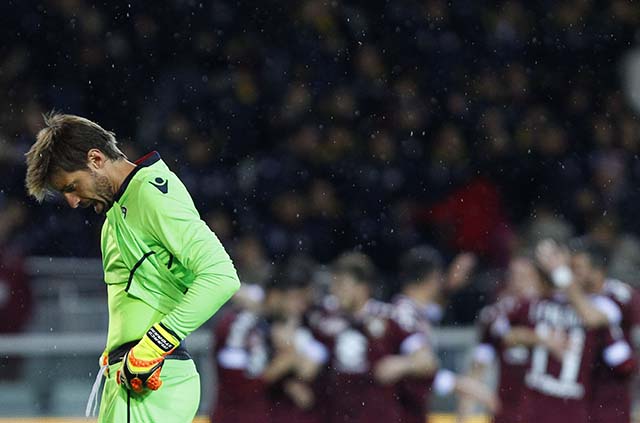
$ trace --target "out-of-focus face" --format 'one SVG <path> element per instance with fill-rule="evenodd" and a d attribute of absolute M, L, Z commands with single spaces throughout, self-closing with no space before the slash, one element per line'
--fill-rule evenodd
<path fill-rule="evenodd" d="M 283 295 L 283 312 L 289 317 L 300 318 L 308 308 L 310 305 L 310 292 L 305 286 L 300 288 L 296 288 L 288 289 Z"/>
<path fill-rule="evenodd" d="M 540 275 L 532 262 L 526 258 L 518 257 L 510 261 L 507 273 L 507 290 L 513 295 L 523 298 L 531 298 L 539 295 L 541 284 Z"/>
<path fill-rule="evenodd" d="M 70 172 L 60 170 L 51 177 L 51 184 L 54 189 L 62 194 L 70 207 L 75 208 L 79 207 L 86 208 L 92 205 L 96 214 L 102 214 L 112 205 L 115 194 L 111 185 L 107 177 L 95 170 L 89 169 Z"/>
<path fill-rule="evenodd" d="M 270 289 L 266 292 L 265 299 L 263 305 L 263 313 L 268 317 L 281 317 L 285 314 L 284 311 L 284 292 L 279 289 Z"/>
<path fill-rule="evenodd" d="M 330 287 L 331 294 L 332 294 L 337 298 L 340 308 L 347 311 L 354 311 L 355 304 L 357 300 L 358 284 L 351 274 L 339 272 L 338 273 L 334 273 Z"/>

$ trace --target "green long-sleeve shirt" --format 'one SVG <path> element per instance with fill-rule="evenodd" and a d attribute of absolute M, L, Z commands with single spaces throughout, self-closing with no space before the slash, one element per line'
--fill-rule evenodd
<path fill-rule="evenodd" d="M 239 289 L 239 281 L 231 260 L 216 236 L 201 219 L 187 190 L 175 174 L 169 170 L 158 154 L 154 152 L 142 158 L 121 187 L 103 225 L 101 242 L 105 280 L 108 286 L 109 324 L 107 351 L 132 340 L 140 339 L 152 324 L 161 321 L 183 339 L 211 317 Z"/>

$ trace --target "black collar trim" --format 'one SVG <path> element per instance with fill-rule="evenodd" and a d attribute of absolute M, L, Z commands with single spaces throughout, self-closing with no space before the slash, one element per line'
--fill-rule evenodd
<path fill-rule="evenodd" d="M 152 165 L 162 159 L 157 151 L 152 151 L 135 161 L 136 166 L 126 177 L 118 191 L 114 197 L 114 201 L 119 201 L 129 184 L 132 179 L 139 170 L 145 167 Z"/>

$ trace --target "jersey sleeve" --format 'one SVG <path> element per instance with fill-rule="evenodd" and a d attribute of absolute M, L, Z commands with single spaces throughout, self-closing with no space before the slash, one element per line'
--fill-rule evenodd
<path fill-rule="evenodd" d="M 229 256 L 216 236 L 201 219 L 186 189 L 175 176 L 168 181 L 168 189 L 164 192 L 158 189 L 151 183 L 142 183 L 139 192 L 139 205 L 144 210 L 143 221 L 146 228 L 158 243 L 165 247 L 181 264 L 195 276 L 186 293 L 177 306 L 162 319 L 162 323 L 174 330 L 179 337 L 184 338 L 208 320 L 238 289 L 240 285 L 236 271 Z"/>
<path fill-rule="evenodd" d="M 640 326 L 640 293 L 634 288 L 630 288 L 632 289 L 631 298 L 628 305 L 629 311 L 629 319 L 631 326 Z"/>
<path fill-rule="evenodd" d="M 630 375 L 635 372 L 637 365 L 636 359 L 630 346 L 624 338 L 622 331 L 619 327 L 609 327 L 603 335 L 604 343 L 604 347 L 602 351 L 602 357 L 604 362 L 616 373 L 620 375 Z"/>
<path fill-rule="evenodd" d="M 605 315 L 610 325 L 617 326 L 621 324 L 622 318 L 622 313 L 619 306 L 611 299 L 605 296 L 601 295 L 595 295 L 590 298 L 590 302 L 597 310 Z"/>
<path fill-rule="evenodd" d="M 481 310 L 476 326 L 477 328 L 479 343 L 474 347 L 473 354 L 473 361 L 483 365 L 488 365 L 496 359 L 496 346 L 500 341 L 492 331 L 493 323 L 500 317 L 498 308 L 494 305 L 492 306 L 487 306 Z"/>

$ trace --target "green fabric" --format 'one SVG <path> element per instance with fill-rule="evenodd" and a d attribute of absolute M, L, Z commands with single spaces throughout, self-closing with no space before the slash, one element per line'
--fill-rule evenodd
<path fill-rule="evenodd" d="M 130 393 L 115 382 L 115 375 L 122 363 L 118 363 L 110 366 L 109 375 L 106 379 L 101 400 L 98 423 L 192 423 L 198 409 L 200 398 L 200 378 L 192 360 L 184 360 L 166 359 L 161 372 L 162 385 L 158 391 L 146 391 L 140 395 Z"/>
<path fill-rule="evenodd" d="M 138 168 L 121 196 L 109 210 L 102 231 L 102 245 L 105 282 L 109 285 L 124 285 L 127 296 L 113 286 L 109 288 L 110 313 L 120 314 L 110 317 L 110 321 L 126 327 L 126 321 L 137 320 L 145 321 L 145 325 L 135 324 L 135 330 L 125 329 L 126 336 L 118 329 L 110 327 L 107 343 L 111 348 L 129 340 L 141 338 L 156 317 L 162 317 L 161 321 L 182 339 L 211 317 L 237 290 L 240 284 L 231 260 L 216 236 L 201 219 L 187 190 L 175 174 L 161 160 L 149 166 Z M 134 305 L 135 301 L 141 301 L 149 307 Z"/>
<path fill-rule="evenodd" d="M 108 332 L 106 350 L 110 351 L 125 343 L 140 339 L 147 330 L 154 324 L 162 319 L 165 315 L 151 307 L 144 302 L 127 294 L 125 290 L 126 283 L 119 284 L 111 284 L 107 286 L 108 297 L 109 317 Z M 130 317 L 135 315 L 135 319 Z"/>

